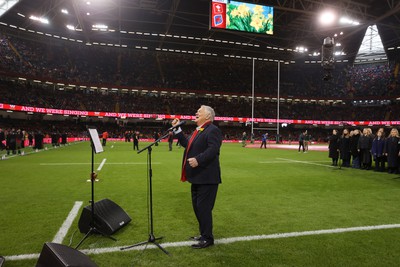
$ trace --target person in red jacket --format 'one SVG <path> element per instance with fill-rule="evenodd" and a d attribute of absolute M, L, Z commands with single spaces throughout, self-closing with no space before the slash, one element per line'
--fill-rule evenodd
<path fill-rule="evenodd" d="M 102 134 L 102 146 L 106 146 L 106 144 L 108 136 L 108 132 L 106 131 L 105 130 Z"/>

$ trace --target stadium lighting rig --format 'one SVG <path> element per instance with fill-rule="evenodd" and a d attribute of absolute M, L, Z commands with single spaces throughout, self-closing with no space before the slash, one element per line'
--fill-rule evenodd
<path fill-rule="evenodd" d="M 29 19 L 40 22 L 41 23 L 45 24 L 49 24 L 49 20 L 47 18 L 34 16 L 35 15 L 31 15 L 29 18 Z"/>
<path fill-rule="evenodd" d="M 330 10 L 326 10 L 321 13 L 319 17 L 319 22 L 324 26 L 329 26 L 334 24 L 337 18 L 337 14 L 334 11 Z"/>

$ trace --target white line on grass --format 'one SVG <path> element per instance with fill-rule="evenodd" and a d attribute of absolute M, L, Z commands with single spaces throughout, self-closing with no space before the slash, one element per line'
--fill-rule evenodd
<path fill-rule="evenodd" d="M 257 163 L 264 164 L 269 164 L 282 163 L 287 164 L 289 163 L 288 160 L 286 160 L 280 159 L 282 160 L 277 160 L 273 161 L 275 160 L 267 161 L 260 161 Z M 321 163 L 328 163 L 331 161 L 308 161 L 306 162 L 316 163 L 320 162 Z M 302 161 L 301 163 L 303 163 Z"/>
<path fill-rule="evenodd" d="M 106 158 L 104 158 L 101 163 L 97 169 L 97 171 L 100 171 L 104 165 L 106 161 Z"/>
<path fill-rule="evenodd" d="M 75 163 L 71 162 L 69 163 L 40 163 L 40 165 L 45 166 L 60 166 L 77 165 L 88 165 L 92 163 Z M 145 162 L 118 162 L 110 163 L 109 161 L 108 165 L 141 165 L 148 164 Z M 152 162 L 152 164 L 162 164 L 159 162 Z"/>
<path fill-rule="evenodd" d="M 276 159 L 284 160 L 289 162 L 298 163 L 313 165 L 321 166 L 325 167 L 336 168 L 338 167 L 324 164 L 314 163 L 315 162 L 301 161 L 295 160 L 282 158 L 278 158 Z"/>
<path fill-rule="evenodd" d="M 215 244 L 228 244 L 238 242 L 259 240 L 276 239 L 296 237 L 306 236 L 310 236 L 328 234 L 334 234 L 350 232 L 368 231 L 400 228 L 400 224 L 388 224 L 386 225 L 364 226 L 358 227 L 340 228 L 319 230 L 311 231 L 295 232 L 281 233 L 265 235 L 261 235 L 247 236 L 226 238 L 215 240 Z M 118 247 L 98 248 L 88 249 L 82 250 L 83 253 L 90 254 L 99 254 L 115 252 L 121 252 L 121 248 L 125 246 L 120 246 Z M 39 254 L 26 254 L 24 255 L 5 256 L 6 260 L 15 260 L 34 259 L 39 257 Z M 161 245 L 166 248 L 169 247 L 179 247 L 188 246 L 194 243 L 193 241 L 183 241 L 179 242 L 175 242 L 163 243 Z M 157 248 L 157 246 L 151 244 L 146 246 L 146 245 L 134 247 L 129 249 L 123 251 L 136 250 L 140 250 L 146 248 Z"/>
<path fill-rule="evenodd" d="M 278 160 L 280 161 L 276 161 L 270 160 L 272 161 L 260 161 L 257 163 L 264 164 L 272 164 L 279 163 L 288 164 L 288 162 L 286 161 Z"/>
<path fill-rule="evenodd" d="M 26 151 L 23 148 L 24 156 L 26 155 L 38 153 L 45 151 L 51 150 L 56 148 L 52 147 L 45 147 L 48 149 L 43 149 L 36 151 L 36 150 L 28 152 L 24 152 Z M 5 160 L 20 156 L 22 156 L 23 155 L 15 154 L 11 155 L 3 154 L 4 155 L 0 155 L 1 156 L 6 156 Z M 70 145 L 74 145 L 81 142 L 82 141 L 74 141 L 76 142 L 68 143 L 68 147 Z M 61 146 L 58 148 L 67 147 L 65 146 Z M 30 147 L 25 147 L 28 148 Z"/>
<path fill-rule="evenodd" d="M 77 215 L 83 203 L 82 201 L 76 201 L 74 205 L 64 222 L 55 236 L 52 242 L 61 244 Z"/>

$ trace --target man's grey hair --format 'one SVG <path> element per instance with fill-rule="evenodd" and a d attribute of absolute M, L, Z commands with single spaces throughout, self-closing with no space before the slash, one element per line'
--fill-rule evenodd
<path fill-rule="evenodd" d="M 215 112 L 214 109 L 209 106 L 205 105 L 200 106 L 203 107 L 209 116 L 209 120 L 212 121 L 214 121 L 215 116 Z"/>

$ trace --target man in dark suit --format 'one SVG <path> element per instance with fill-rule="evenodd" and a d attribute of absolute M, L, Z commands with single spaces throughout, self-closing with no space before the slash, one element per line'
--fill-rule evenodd
<path fill-rule="evenodd" d="M 198 241 L 198 243 L 192 245 L 193 248 L 205 248 L 214 244 L 212 214 L 212 212 L 216 198 L 218 186 L 221 182 L 221 176 L 219 159 L 220 149 L 222 142 L 222 136 L 221 132 L 216 126 L 212 124 L 215 116 L 215 112 L 211 107 L 202 105 L 196 113 L 195 121 L 198 126 L 191 136 L 186 138 L 179 127 L 174 133 L 178 139 L 180 144 L 185 148 L 183 159 L 181 181 L 187 181 L 191 183 L 191 187 L 192 203 L 195 214 L 199 224 L 200 236 L 192 237 L 193 240 Z M 178 124 L 180 120 L 176 119 L 172 122 L 173 127 Z"/>

